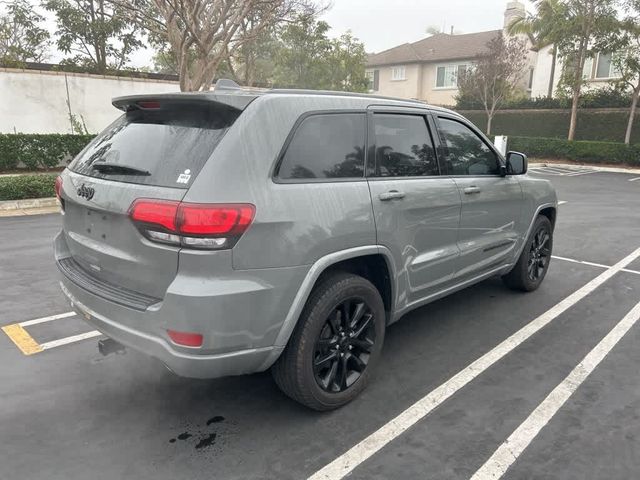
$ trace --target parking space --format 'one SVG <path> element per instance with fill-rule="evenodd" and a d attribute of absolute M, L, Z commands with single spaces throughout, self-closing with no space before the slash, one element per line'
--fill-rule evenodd
<path fill-rule="evenodd" d="M 551 179 L 565 204 L 561 205 L 552 265 L 542 289 L 526 296 L 508 290 L 495 278 L 413 312 L 388 330 L 381 367 L 367 392 L 340 411 L 323 414 L 311 412 L 284 397 L 272 383 L 269 373 L 207 381 L 178 378 L 152 359 L 132 351 L 103 357 L 97 352 L 96 337 L 79 339 L 78 335 L 97 335 L 77 316 L 40 320 L 70 311 L 57 285 L 50 244 L 61 222 L 57 215 L 0 219 L 0 327 L 24 330 L 41 351 L 25 356 L 12 334 L 0 333 L 1 428 L 0 478 L 85 478 L 100 479 L 129 478 L 338 479 L 349 473 L 351 478 L 496 478 L 497 468 L 481 468 L 507 448 L 512 464 L 503 478 L 634 478 L 640 469 L 638 347 L 640 329 L 629 320 L 629 333 L 615 328 L 635 308 L 640 296 L 640 212 L 633 207 L 640 197 L 640 182 L 629 182 L 633 175 L 591 172 L 572 175 L 536 170 L 532 174 Z M 548 396 L 580 366 L 583 384 L 573 381 L 564 402 L 552 401 L 549 418 L 533 415 Z M 538 435 L 513 436 L 522 425 L 540 427 Z M 622 333 L 618 342 L 607 342 L 608 350 L 599 345 L 612 332 Z M 595 350 L 602 362 L 580 364 Z M 76 340 L 44 350 L 43 345 L 71 338 Z M 510 437 L 520 439 L 521 452 L 507 441 Z"/>

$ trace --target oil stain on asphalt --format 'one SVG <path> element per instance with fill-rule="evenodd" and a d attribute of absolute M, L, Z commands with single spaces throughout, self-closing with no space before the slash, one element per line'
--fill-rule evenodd
<path fill-rule="evenodd" d="M 217 437 L 217 433 L 208 433 L 198 432 L 197 437 L 198 435 L 199 440 L 195 447 L 196 450 L 199 450 L 207 448 L 215 444 L 215 441 Z M 178 440 L 184 441 L 194 436 L 194 435 L 188 432 L 183 432 L 176 437 L 169 440 L 169 443 L 174 443 Z M 223 422 L 226 419 L 222 416 L 215 416 L 206 421 L 206 426 Z"/>

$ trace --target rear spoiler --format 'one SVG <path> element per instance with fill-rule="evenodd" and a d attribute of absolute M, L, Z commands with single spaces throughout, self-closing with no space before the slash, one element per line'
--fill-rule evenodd
<path fill-rule="evenodd" d="M 221 107 L 228 108 L 239 111 L 242 111 L 254 100 L 260 95 L 255 92 L 249 92 L 238 89 L 223 89 L 224 93 L 217 89 L 219 91 L 206 92 L 155 94 L 136 95 L 119 97 L 114 98 L 112 101 L 113 106 L 125 112 L 135 109 L 159 108 L 163 104 L 169 104 L 210 103 Z M 150 105 L 157 104 L 158 106 L 150 107 Z"/>

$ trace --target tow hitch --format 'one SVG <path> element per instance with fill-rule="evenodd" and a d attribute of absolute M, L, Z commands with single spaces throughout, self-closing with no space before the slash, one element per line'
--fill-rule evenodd
<path fill-rule="evenodd" d="M 110 338 L 105 338 L 107 339 L 102 339 L 98 340 L 98 349 L 101 354 L 105 356 L 115 353 L 119 353 L 121 354 L 126 352 L 126 348 L 125 346 Z"/>

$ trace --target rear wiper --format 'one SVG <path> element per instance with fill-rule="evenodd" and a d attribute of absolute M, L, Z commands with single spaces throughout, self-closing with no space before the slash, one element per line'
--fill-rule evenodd
<path fill-rule="evenodd" d="M 124 164 L 104 162 L 97 162 L 92 165 L 93 169 L 105 174 L 135 175 L 139 175 L 148 176 L 152 174 L 149 171 L 140 169 L 130 166 Z"/>

